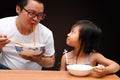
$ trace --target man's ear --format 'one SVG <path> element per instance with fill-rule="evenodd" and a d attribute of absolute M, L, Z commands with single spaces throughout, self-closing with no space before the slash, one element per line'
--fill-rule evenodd
<path fill-rule="evenodd" d="M 16 6 L 16 12 L 18 15 L 21 11 L 20 7 L 18 6 Z"/>

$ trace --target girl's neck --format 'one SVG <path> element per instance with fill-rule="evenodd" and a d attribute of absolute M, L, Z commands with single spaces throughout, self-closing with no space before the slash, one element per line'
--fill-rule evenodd
<path fill-rule="evenodd" d="M 84 53 L 82 49 L 80 52 L 78 48 L 75 48 L 73 51 L 74 54 L 77 55 L 82 56 L 86 54 Z"/>
<path fill-rule="evenodd" d="M 72 52 L 72 56 L 75 56 L 75 60 L 76 58 L 75 62 L 76 64 L 81 63 L 81 61 L 82 59 L 84 63 L 85 62 L 84 59 L 86 60 L 89 54 L 86 54 L 85 51 L 84 53 L 82 49 L 79 53 L 79 49 L 74 49 Z M 80 61 L 79 62 L 79 60 L 80 60 Z"/>

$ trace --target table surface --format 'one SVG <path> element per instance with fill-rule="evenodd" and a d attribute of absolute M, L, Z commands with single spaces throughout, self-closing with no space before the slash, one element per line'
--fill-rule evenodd
<path fill-rule="evenodd" d="M 48 70 L 44 71 L 32 70 L 0 70 L 0 80 L 120 80 L 120 78 L 116 75 L 115 74 L 104 76 L 106 77 L 99 78 L 95 78 L 90 76 L 82 77 L 78 77 L 71 75 L 66 71 L 46 71 Z"/>

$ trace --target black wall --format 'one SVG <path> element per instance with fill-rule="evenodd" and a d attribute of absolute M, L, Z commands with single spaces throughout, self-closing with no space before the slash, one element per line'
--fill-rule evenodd
<path fill-rule="evenodd" d="M 100 45 L 101 45 L 100 51 L 104 56 L 117 62 L 120 64 L 120 59 L 119 55 L 120 53 L 120 49 L 119 44 L 120 46 L 119 25 L 119 17 L 118 19 L 119 13 L 119 6 L 118 2 L 111 0 L 113 1 L 105 0 L 94 0 L 96 1 L 90 0 L 45 0 L 45 11 L 47 15 L 45 19 L 40 23 L 42 23 L 52 30 L 54 35 L 56 52 L 56 62 L 54 67 L 49 69 L 56 70 L 58 70 L 60 65 L 60 60 L 63 53 L 62 53 L 65 48 L 68 49 L 70 48 L 65 44 L 67 32 L 68 33 L 69 32 L 72 25 L 73 24 L 77 21 L 81 19 L 88 19 L 94 22 L 99 26 L 101 27 L 103 31 L 103 35 L 102 40 Z M 16 4 L 15 6 L 16 1 L 14 0 L 8 0 L 8 2 L 4 1 L 1 3 L 0 8 L 1 9 L 0 18 L 7 16 L 11 16 L 16 15 L 15 8 Z M 116 73 L 119 74 L 119 73 L 120 72 Z M 3 5 L 5 6 L 2 6 Z"/>

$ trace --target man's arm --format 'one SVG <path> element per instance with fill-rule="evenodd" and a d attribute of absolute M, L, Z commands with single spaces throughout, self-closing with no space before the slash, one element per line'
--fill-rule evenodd
<path fill-rule="evenodd" d="M 44 67 L 49 67 L 47 68 L 52 67 L 53 67 L 55 62 L 55 56 L 53 55 L 54 56 L 46 57 L 42 57 L 41 60 L 40 59 L 37 63 Z"/>

